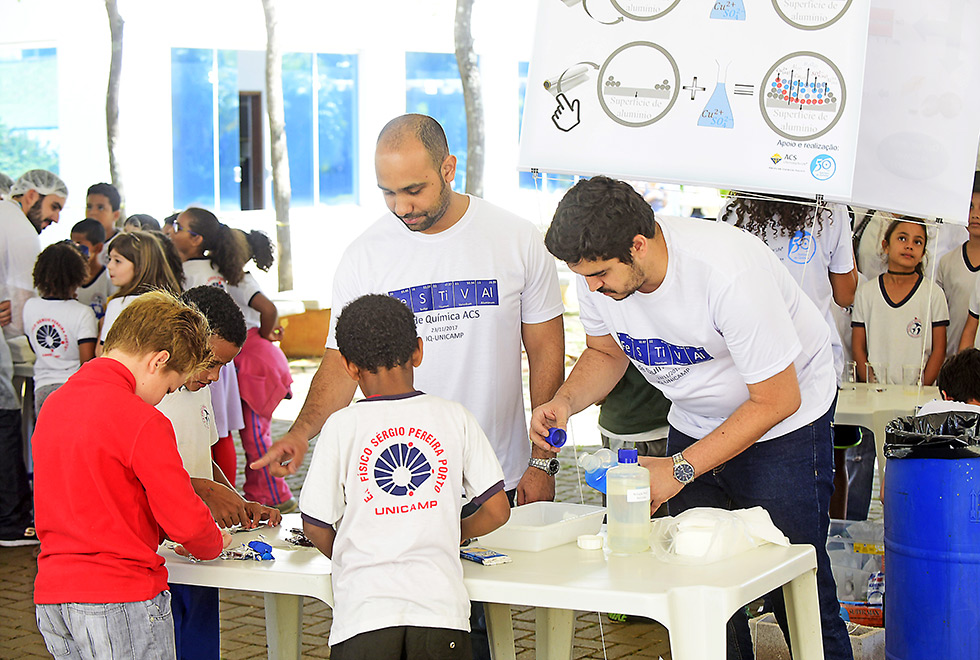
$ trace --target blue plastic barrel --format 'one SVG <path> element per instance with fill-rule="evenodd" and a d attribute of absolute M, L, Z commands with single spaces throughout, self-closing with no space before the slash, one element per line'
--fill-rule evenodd
<path fill-rule="evenodd" d="M 887 660 L 980 660 L 980 459 L 937 459 L 907 458 L 887 460 L 884 503 L 885 531 L 885 645 Z"/>

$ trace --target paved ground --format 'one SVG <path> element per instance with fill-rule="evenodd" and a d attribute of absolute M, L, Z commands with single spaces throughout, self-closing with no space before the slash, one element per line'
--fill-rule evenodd
<path fill-rule="evenodd" d="M 36 548 L 0 548 L 0 659 L 49 658 L 35 624 L 32 597 L 37 552 Z M 613 623 L 604 616 L 593 612 L 578 614 L 573 658 L 620 658 L 630 656 L 670 660 L 666 629 L 654 622 Z M 221 590 L 222 657 L 231 660 L 266 657 L 263 599 L 261 595 L 246 592 Z M 303 657 L 329 658 L 328 636 L 331 620 L 330 609 L 318 601 L 306 598 L 304 608 Z M 272 431 L 276 437 L 284 433 L 298 410 L 315 367 L 315 363 L 300 361 L 292 363 L 296 386 L 296 400 L 284 403 L 276 413 L 284 418 L 275 420 Z M 559 474 L 557 500 L 599 504 L 597 493 L 579 483 L 571 458 L 562 459 L 564 469 Z M 532 660 L 534 656 L 534 614 L 528 609 L 515 610 L 515 638 L 521 660 Z M 305 476 L 305 466 L 297 475 L 286 480 L 297 495 Z M 583 424 L 579 433 L 586 440 L 588 424 Z M 240 454 L 239 471 L 245 462 Z M 243 484 L 243 476 L 239 474 L 238 485 Z"/>

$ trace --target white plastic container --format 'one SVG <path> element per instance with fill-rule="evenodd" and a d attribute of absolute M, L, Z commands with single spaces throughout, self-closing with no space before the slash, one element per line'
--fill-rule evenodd
<path fill-rule="evenodd" d="M 487 548 L 519 550 L 536 552 L 568 543 L 575 543 L 579 535 L 596 534 L 600 531 L 605 510 L 601 507 L 571 503 L 546 502 L 542 501 L 512 508 L 509 520 L 505 525 L 490 533 L 480 537 L 479 544 Z"/>
<path fill-rule="evenodd" d="M 620 449 L 618 455 L 619 465 L 608 470 L 606 474 L 607 502 L 607 547 L 611 552 L 619 554 L 634 554 L 648 549 L 651 530 L 650 519 L 650 476 L 648 470 L 637 464 L 637 449 Z"/>

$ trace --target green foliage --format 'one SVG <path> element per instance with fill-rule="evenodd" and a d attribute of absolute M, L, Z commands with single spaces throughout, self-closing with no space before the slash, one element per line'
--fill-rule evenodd
<path fill-rule="evenodd" d="M 10 129 L 0 120 L 0 171 L 15 179 L 25 172 L 31 169 L 44 169 L 58 173 L 58 155 L 55 150 L 25 134 L 21 131 Z"/>

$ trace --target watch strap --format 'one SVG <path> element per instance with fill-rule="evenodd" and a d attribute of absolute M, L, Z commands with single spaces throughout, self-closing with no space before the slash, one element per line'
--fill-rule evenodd
<path fill-rule="evenodd" d="M 534 467 L 543 471 L 550 475 L 555 475 L 558 471 L 557 459 L 533 458 L 530 458 L 528 463 L 529 467 Z"/>

